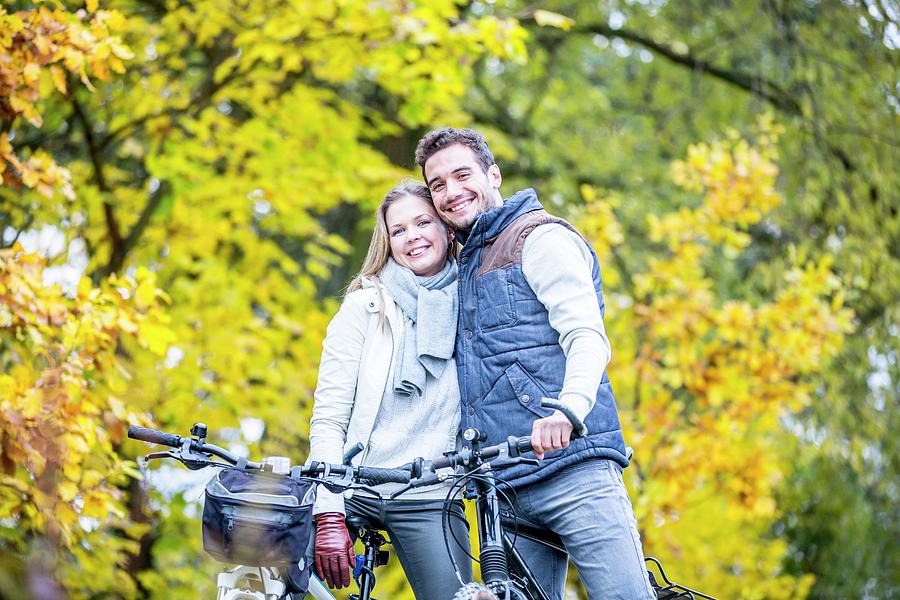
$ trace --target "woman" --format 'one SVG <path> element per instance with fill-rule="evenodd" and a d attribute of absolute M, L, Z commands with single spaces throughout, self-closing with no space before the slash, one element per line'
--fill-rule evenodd
<path fill-rule="evenodd" d="M 431 458 L 455 447 L 459 418 L 459 395 L 453 354 L 458 310 L 454 234 L 438 219 L 426 186 L 405 181 L 388 192 L 378 210 L 371 243 L 360 273 L 352 282 L 340 309 L 329 325 L 325 340 L 310 430 L 310 459 L 338 464 L 345 450 L 361 441 L 365 449 L 353 462 L 376 467 L 394 467 L 420 456 Z M 385 499 L 401 485 L 385 484 L 377 488 L 383 497 L 377 499 L 359 492 L 347 498 L 321 489 L 314 509 L 316 526 L 314 562 L 318 575 L 332 587 L 349 586 L 349 569 L 353 562 L 353 549 L 344 520 L 346 512 L 362 516 L 385 528 L 417 598 L 431 600 L 450 599 L 460 586 L 445 545 L 440 512 L 448 488 L 444 485 L 413 490 L 394 500 Z M 461 502 L 454 503 L 450 520 L 455 539 L 466 541 L 469 535 Z M 449 544 L 463 580 L 471 581 L 471 563 L 466 553 L 451 539 Z"/>

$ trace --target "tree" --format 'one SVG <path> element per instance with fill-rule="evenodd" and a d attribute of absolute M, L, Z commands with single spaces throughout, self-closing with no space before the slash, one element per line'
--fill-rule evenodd
<path fill-rule="evenodd" d="M 730 128 L 749 138 L 760 113 L 768 113 L 785 129 L 779 137 L 779 190 L 785 200 L 761 223 L 748 230 L 755 242 L 739 257 L 740 271 L 728 277 L 716 271 L 716 292 L 724 288 L 759 301 L 775 296 L 777 283 L 799 256 L 809 259 L 834 254 L 832 267 L 845 289 L 845 302 L 854 308 L 856 335 L 847 339 L 837 360 L 821 373 L 814 400 L 786 427 L 796 435 L 797 478 L 788 472 L 778 492 L 785 512 L 774 531 L 791 539 L 789 566 L 796 574 L 813 573 L 818 578 L 812 596 L 889 596 L 898 586 L 887 573 L 896 572 L 898 523 L 896 518 L 898 455 L 892 433 L 900 390 L 896 345 L 898 278 L 898 183 L 897 9 L 887 2 L 765 2 L 761 3 L 631 2 L 582 3 L 562 0 L 540 4 L 545 11 L 556 11 L 556 28 L 545 27 L 546 17 L 527 3 L 493 4 L 494 15 L 517 14 L 529 32 L 528 62 L 521 66 L 488 59 L 477 64 L 467 104 L 477 126 L 491 133 L 509 190 L 534 185 L 548 203 L 565 213 L 584 203 L 579 187 L 586 184 L 621 201 L 610 208 L 627 240 L 647 239 L 646 213 L 662 213 L 697 202 L 669 180 L 669 164 L 695 142 L 717 138 Z M 632 274 L 647 270 L 648 244 L 641 242 L 618 248 L 616 268 Z M 822 523 L 856 522 L 858 516 L 871 533 L 861 546 L 855 529 Z M 835 490 L 829 474 L 846 471 L 853 486 Z M 866 558 L 854 563 L 834 559 L 852 545 Z M 817 498 L 843 496 L 828 507 Z M 848 507 L 842 519 L 833 518 L 838 506 Z"/>
<path fill-rule="evenodd" d="M 776 190 L 776 128 L 764 122 L 755 147 L 735 138 L 690 147 L 687 160 L 673 163 L 672 180 L 686 191 L 703 193 L 701 204 L 646 217 L 649 231 L 648 266 L 646 272 L 628 273 L 616 253 L 636 241 L 624 237 L 614 215 L 616 196 L 604 198 L 585 185 L 584 230 L 592 235 L 606 269 L 609 336 L 615 343 L 615 357 L 610 373 L 636 455 L 633 483 L 635 510 L 647 554 L 660 556 L 678 579 L 725 598 L 803 598 L 814 581 L 811 575 L 795 576 L 783 569 L 787 541 L 770 533 L 780 512 L 775 499 L 775 486 L 791 469 L 791 455 L 785 452 L 781 422 L 811 402 L 816 376 L 839 349 L 852 324 L 827 256 L 817 263 L 798 258 L 795 266 L 783 273 L 772 298 L 761 302 L 720 284 L 737 274 L 743 255 L 752 251 L 751 227 L 763 221 L 782 200 Z"/>
<path fill-rule="evenodd" d="M 74 199 L 69 170 L 58 166 L 44 150 L 39 148 L 27 156 L 20 156 L 11 145 L 9 135 L 15 122 L 24 119 L 35 127 L 41 127 L 43 120 L 37 105 L 41 99 L 50 95 L 53 88 L 60 94 L 67 94 L 69 72 L 88 88 L 92 88 L 90 76 L 107 81 L 111 71 L 123 72 L 123 61 L 132 55 L 114 32 L 123 27 L 122 15 L 114 11 L 97 11 L 94 1 L 90 21 L 84 12 L 73 14 L 59 8 L 53 9 L 46 7 L 10 14 L 5 7 L 0 7 L 0 47 L 6 56 L 0 67 L 0 149 L 0 173 L 3 185 L 19 190 L 34 189 L 50 201 L 57 190 L 68 200 Z M 10 215 L 4 224 L 11 224 Z"/>
<path fill-rule="evenodd" d="M 100 524 L 121 526 L 130 535 L 106 541 L 104 546 L 121 551 L 133 550 L 143 529 L 128 523 L 120 487 L 130 478 L 138 475 L 133 462 L 122 458 L 116 451 L 129 424 L 148 421 L 145 415 L 136 411 L 124 400 L 131 378 L 123 353 L 146 353 L 159 358 L 173 338 L 164 312 L 166 296 L 156 288 L 154 275 L 142 268 L 132 277 L 112 277 L 97 289 L 84 277 L 72 297 L 65 296 L 58 286 L 46 286 L 43 281 L 45 261 L 17 246 L 0 252 L 0 325 L 3 331 L 0 354 L 5 373 L 0 376 L 0 470 L 0 515 L 5 521 L 1 531 L 4 545 L 30 557 L 27 568 L 32 591 L 50 584 L 61 550 L 79 552 L 81 545 L 98 539 L 89 532 Z M 96 562 L 97 557 L 85 556 L 82 567 L 92 567 L 80 577 L 102 578 L 107 566 Z M 16 595 L 15 588 L 0 589 L 6 595 Z M 26 562 L 13 565 L 14 570 L 26 569 Z"/>
<path fill-rule="evenodd" d="M 158 322 L 155 334 L 115 331 L 98 356 L 118 366 L 87 378 L 76 404 L 94 404 L 120 421 L 150 416 L 162 428 L 184 433 L 195 419 L 252 453 L 305 455 L 308 412 L 324 328 L 366 244 L 374 206 L 387 188 L 412 168 L 412 147 L 423 130 L 439 124 L 475 124 L 487 134 L 503 168 L 506 190 L 533 184 L 551 209 L 578 221 L 599 248 L 608 292 L 616 390 L 639 457 L 631 482 L 645 537 L 680 577 L 737 593 L 735 571 L 771 574 L 801 597 L 816 576 L 811 596 L 889 594 L 893 583 L 877 570 L 879 554 L 894 560 L 897 447 L 891 435 L 896 396 L 897 199 L 895 11 L 883 3 L 544 3 L 542 11 L 520 2 L 276 1 L 195 0 L 184 2 L 115 0 L 102 4 L 12 5 L 0 13 L 0 85 L 3 244 L 10 248 L 28 229 L 52 224 L 71 245 L 54 263 L 78 262 L 81 245 L 93 286 L 81 282 L 68 293 L 33 291 L 71 322 L 81 317 L 80 293 L 110 304 L 129 321 Z M 124 517 L 98 518 L 53 572 L 72 595 L 168 596 L 209 591 L 213 564 L 198 550 L 194 497 L 157 491 L 112 474 L 102 484 Z M 16 288 L 37 290 L 44 264 L 17 249 L 6 255 Z M 31 320 L 4 330 L 4 367 L 53 342 L 17 339 Z M 143 446 L 102 442 L 103 473 L 121 473 Z M 41 529 L 0 545 L 17 559 L 39 552 Z M 17 390 L 33 389 L 45 364 L 9 371 Z M 241 435 L 240 419 L 262 418 L 266 432 L 258 443 Z M 116 292 L 150 285 L 161 311 Z M 713 570 L 700 570 L 704 548 L 728 557 Z M 834 561 L 835 551 L 853 542 L 865 559 Z M 833 473 L 849 473 L 847 489 L 826 488 Z M 856 335 L 842 341 L 849 318 L 843 307 L 853 306 Z M 861 544 L 844 523 L 865 526 L 871 535 Z M 791 449 L 801 464 L 792 472 L 781 449 Z M 98 576 L 100 563 L 123 566 L 106 578 Z M 762 581 L 751 588 L 758 594 L 779 594 Z M 36 473 L 27 466 L 14 477 L 29 483 Z M 126 417 L 116 416 L 110 396 L 121 400 Z M 728 463 L 713 450 L 730 441 Z M 670 163 L 688 157 L 674 178 Z M 757 115 L 773 114 L 760 133 Z M 762 335 L 746 338 L 748 322 Z M 824 491 L 844 501 L 822 502 Z M 69 504 L 78 515 L 78 493 Z"/>
<path fill-rule="evenodd" d="M 119 487 L 136 473 L 134 465 L 116 452 L 128 423 L 147 419 L 121 400 L 130 376 L 121 355 L 126 352 L 164 353 L 171 335 L 163 309 L 166 298 L 156 287 L 154 275 L 142 268 L 133 276 L 111 277 L 96 289 L 84 278 L 69 295 L 44 283 L 46 261 L 15 244 L 0 252 L 0 329 L 0 358 L 4 369 L 0 381 L 0 513 L 4 545 L 17 551 L 4 561 L 4 567 L 28 578 L 30 591 L 45 590 L 45 596 L 56 585 L 51 576 L 63 551 L 76 551 L 93 537 L 85 523 L 124 523 L 126 516 Z M 21 154 L 13 149 L 8 135 L 22 118 L 39 128 L 42 123 L 40 101 L 55 91 L 64 95 L 71 86 L 66 74 L 74 73 L 85 86 L 92 87 L 90 77 L 107 80 L 110 70 L 121 71 L 129 52 L 113 32 L 122 26 L 121 14 L 93 9 L 91 16 L 44 7 L 12 14 L 0 7 L 0 42 L 6 59 L 0 62 L 0 171 L 4 197 L 37 195 L 44 201 L 75 200 L 70 174 L 41 149 Z M 128 535 L 106 542 L 107 547 L 122 550 L 134 548 L 141 529 L 127 526 Z M 4 207 L 5 222 L 27 227 L 37 216 L 26 209 L 18 213 Z M 15 596 L 22 591 L 4 579 L 2 593 Z"/>
<path fill-rule="evenodd" d="M 4 225 L 13 233 L 48 223 L 87 249 L 88 271 L 96 284 L 149 270 L 172 302 L 165 309 L 170 337 L 162 341 L 162 353 L 128 351 L 118 344 L 131 378 L 121 396 L 127 414 L 148 414 L 163 428 L 184 433 L 194 420 L 205 420 L 213 431 L 240 443 L 238 419 L 252 417 L 265 421 L 264 451 L 302 458 L 321 339 L 342 285 L 331 280 L 357 236 L 356 223 L 370 214 L 383 192 L 407 171 L 392 164 L 373 141 L 446 115 L 457 115 L 467 65 L 483 55 L 520 59 L 523 33 L 514 20 L 461 15 L 456 2 L 282 2 L 247 3 L 216 0 L 179 3 L 112 1 L 100 12 L 92 1 L 86 11 L 57 8 L 53 35 L 90 41 L 81 47 L 87 70 L 96 54 L 122 73 L 92 90 L 60 75 L 55 56 L 69 52 L 63 44 L 33 62 L 46 69 L 27 92 L 18 79 L 9 85 L 32 101 L 43 121 L 3 123 L 14 136 L 5 160 L 14 168 L 40 151 L 67 167 L 75 200 L 29 192 L 29 185 L 1 187 Z M 74 595 L 118 593 L 128 597 L 202 593 L 215 583 L 197 574 L 215 566 L 197 553 L 197 531 L 176 526 L 196 507 L 194 500 L 156 498 L 171 512 L 162 523 L 149 508 L 146 488 L 134 480 L 121 485 L 127 519 L 105 521 L 90 539 L 91 552 L 77 551 L 57 568 L 63 586 Z M 3 22 L 2 39 L 24 47 L 27 40 L 42 39 L 42 10 L 24 7 Z M 100 19 L 101 12 L 123 29 L 114 51 L 77 28 Z M 92 566 L 103 560 L 123 566 L 113 580 L 98 578 Z M 144 448 L 129 443 L 115 448 L 125 460 Z M 119 543 L 138 536 L 139 545 Z"/>

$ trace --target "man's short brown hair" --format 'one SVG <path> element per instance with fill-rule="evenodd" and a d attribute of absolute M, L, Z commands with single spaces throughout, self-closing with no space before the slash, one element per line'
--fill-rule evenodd
<path fill-rule="evenodd" d="M 447 127 L 432 130 L 419 141 L 415 153 L 415 161 L 421 168 L 424 177 L 424 166 L 427 160 L 437 152 L 455 144 L 460 144 L 470 148 L 485 173 L 495 162 L 493 155 L 484 137 L 478 132 L 473 129 Z"/>

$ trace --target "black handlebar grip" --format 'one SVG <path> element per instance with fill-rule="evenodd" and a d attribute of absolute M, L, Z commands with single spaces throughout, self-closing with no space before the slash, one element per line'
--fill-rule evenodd
<path fill-rule="evenodd" d="M 530 436 L 523 436 L 518 438 L 513 438 L 515 447 L 518 453 L 531 452 L 533 448 Z"/>
<path fill-rule="evenodd" d="M 363 451 L 365 447 L 361 442 L 357 442 L 355 445 L 349 448 L 342 458 L 342 465 L 350 465 L 353 458 Z"/>
<path fill-rule="evenodd" d="M 568 406 L 556 400 L 549 398 L 542 398 L 541 402 L 541 406 L 545 408 L 557 410 L 561 412 L 569 421 L 573 427 L 573 437 L 576 438 L 584 437 L 588 434 L 588 430 L 586 426 L 575 414 Z"/>
<path fill-rule="evenodd" d="M 387 468 L 359 467 L 358 478 L 365 481 L 371 485 L 376 485 L 384 483 L 409 483 L 411 478 L 410 470 Z"/>
<path fill-rule="evenodd" d="M 177 448 L 181 446 L 183 439 L 181 436 L 144 427 L 131 425 L 128 430 L 128 437 L 134 439 Z"/>

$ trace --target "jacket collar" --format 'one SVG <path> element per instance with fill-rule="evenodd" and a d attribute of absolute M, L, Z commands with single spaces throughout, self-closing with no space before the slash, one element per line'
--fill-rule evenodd
<path fill-rule="evenodd" d="M 369 313 L 383 313 L 392 332 L 397 333 L 403 325 L 403 320 L 400 314 L 400 310 L 395 301 L 380 281 L 366 277 L 362 281 L 362 287 L 369 290 L 369 298 L 366 303 L 366 308 Z"/>
<path fill-rule="evenodd" d="M 463 245 L 462 253 L 467 255 L 467 250 L 471 251 L 472 246 L 481 245 L 477 243 L 471 244 L 467 243 L 469 239 L 490 239 L 500 234 L 506 227 L 522 214 L 543 208 L 533 188 L 527 188 L 516 193 L 501 204 L 480 215 L 469 232 L 457 231 L 457 238 Z"/>

